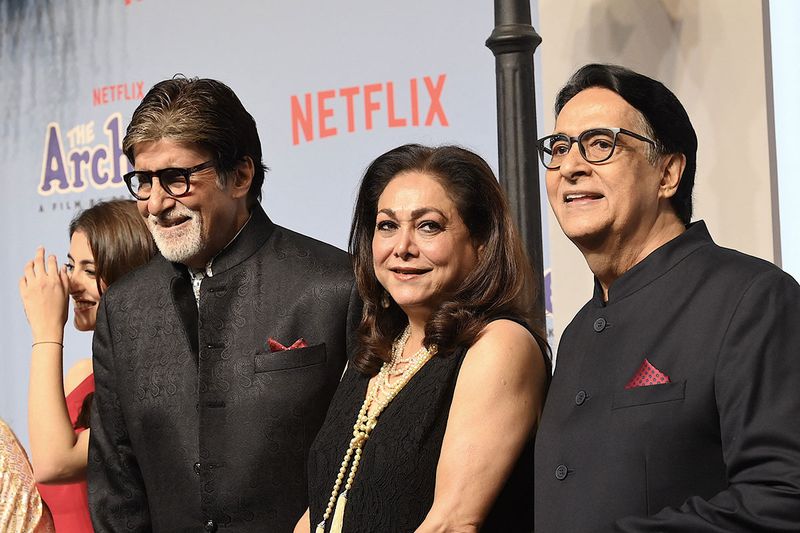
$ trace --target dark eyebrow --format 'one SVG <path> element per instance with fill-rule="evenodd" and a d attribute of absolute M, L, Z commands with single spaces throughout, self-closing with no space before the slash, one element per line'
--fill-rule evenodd
<path fill-rule="evenodd" d="M 440 210 L 436 208 L 432 207 L 422 207 L 412 211 L 411 215 L 411 219 L 415 220 L 419 218 L 428 213 L 433 212 L 438 214 L 448 221 L 448 217 Z M 385 208 L 378 211 L 378 214 L 383 213 L 392 218 L 396 218 L 396 214 L 393 209 Z"/>
<path fill-rule="evenodd" d="M 447 221 L 447 216 L 440 210 L 436 208 L 432 207 L 423 207 L 412 211 L 411 215 L 412 219 L 417 219 L 428 213 L 433 212 L 438 214 Z"/>

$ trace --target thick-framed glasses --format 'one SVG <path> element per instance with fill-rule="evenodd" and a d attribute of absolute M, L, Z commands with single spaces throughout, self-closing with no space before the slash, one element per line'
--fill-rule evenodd
<path fill-rule="evenodd" d="M 571 137 L 564 134 L 549 135 L 538 140 L 538 150 L 541 161 L 546 168 L 552 170 L 558 169 L 569 152 L 573 143 L 577 143 L 582 157 L 589 163 L 601 163 L 611 158 L 617 145 L 618 134 L 624 134 L 655 146 L 655 141 L 636 133 L 622 128 L 595 128 L 584 131 L 576 137 Z"/>
<path fill-rule="evenodd" d="M 138 200 L 143 201 L 149 199 L 152 189 L 152 181 L 154 177 L 158 178 L 160 185 L 168 195 L 178 198 L 185 195 L 189 192 L 190 184 L 190 175 L 213 166 L 214 162 L 210 160 L 190 168 L 167 168 L 154 171 L 146 171 L 142 170 L 126 173 L 123 178 L 131 194 Z"/>

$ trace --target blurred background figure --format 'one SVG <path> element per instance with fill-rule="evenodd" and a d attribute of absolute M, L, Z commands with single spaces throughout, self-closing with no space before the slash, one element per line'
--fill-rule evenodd
<path fill-rule="evenodd" d="M 361 184 L 350 235 L 350 247 L 364 313 L 358 332 L 358 344 L 309 455 L 309 513 L 298 523 L 296 531 L 401 531 L 449 531 L 530 532 L 533 525 L 533 439 L 548 383 L 548 349 L 542 333 L 532 329 L 526 320 L 533 288 L 531 267 L 509 216 L 505 198 L 488 164 L 474 153 L 454 146 L 432 148 L 407 144 L 378 157 L 368 168 Z"/>
<path fill-rule="evenodd" d="M 0 531 L 7 533 L 45 533 L 54 531 L 52 518 L 47 508 L 43 503 L 35 485 L 33 473 L 30 464 L 22 446 L 11 429 L 4 421 L 0 419 Z"/>
<path fill-rule="evenodd" d="M 35 258 L 25 266 L 24 276 L 20 283 L 20 292 L 33 336 L 29 398 L 29 425 L 31 452 L 34 474 L 43 498 L 52 511 L 59 532 L 93 532 L 88 510 L 86 478 L 91 405 L 94 389 L 92 361 L 89 357 L 76 362 L 63 378 L 63 337 L 70 296 L 74 304 L 74 326 L 80 331 L 94 331 L 99 300 L 109 285 L 129 271 L 149 261 L 156 251 L 151 235 L 134 202 L 117 200 L 100 203 L 78 214 L 69 225 L 70 247 L 67 264 L 60 268 L 54 255 L 45 258 L 44 248 L 38 248 Z"/>

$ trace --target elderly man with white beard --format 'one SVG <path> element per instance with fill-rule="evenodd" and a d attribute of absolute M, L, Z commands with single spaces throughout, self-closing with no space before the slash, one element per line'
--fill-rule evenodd
<path fill-rule="evenodd" d="M 360 312 L 348 255 L 336 248 L 273 224 L 259 204 L 265 171 L 256 123 L 230 88 L 216 80 L 175 78 L 154 85 L 134 113 L 122 146 L 135 169 L 123 177 L 152 233 L 161 255 L 117 283 L 104 295 L 99 310 L 93 348 L 96 387 L 88 472 L 92 518 L 96 531 L 252 531 L 289 531 L 307 506 L 305 468 L 308 449 L 322 421 L 346 360 L 346 345 Z"/>

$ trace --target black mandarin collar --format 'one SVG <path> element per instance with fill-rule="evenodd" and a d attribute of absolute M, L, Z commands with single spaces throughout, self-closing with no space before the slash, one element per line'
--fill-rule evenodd
<path fill-rule="evenodd" d="M 597 308 L 612 304 L 630 295 L 654 281 L 670 270 L 682 260 L 700 247 L 714 243 L 703 220 L 690 224 L 683 233 L 655 250 L 613 282 L 609 288 L 608 295 L 608 302 L 604 302 L 602 286 L 596 277 L 592 302 Z"/>
<path fill-rule="evenodd" d="M 253 208 L 250 218 L 233 241 L 215 256 L 211 267 L 214 277 L 236 266 L 248 258 L 257 251 L 270 236 L 275 229 L 275 225 L 269 218 L 260 205 Z M 177 263 L 171 263 L 176 274 L 182 276 L 188 272 L 187 266 Z"/>

